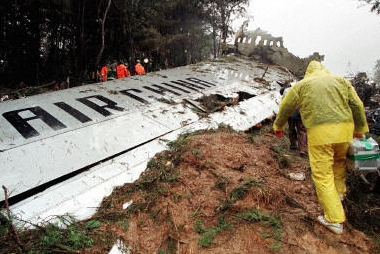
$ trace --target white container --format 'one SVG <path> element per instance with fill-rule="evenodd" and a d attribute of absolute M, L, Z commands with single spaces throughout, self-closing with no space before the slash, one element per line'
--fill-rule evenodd
<path fill-rule="evenodd" d="M 347 167 L 352 170 L 363 171 L 377 171 L 380 165 L 380 155 L 379 146 L 375 140 L 371 138 L 367 139 L 359 139 L 355 138 L 350 142 L 350 147 L 348 152 Z"/>

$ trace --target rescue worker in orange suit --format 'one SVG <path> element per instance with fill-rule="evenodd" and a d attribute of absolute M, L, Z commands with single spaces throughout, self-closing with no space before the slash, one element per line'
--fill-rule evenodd
<path fill-rule="evenodd" d="M 101 80 L 102 82 L 106 82 L 108 79 L 108 75 L 109 63 L 107 63 L 101 70 Z"/>
<path fill-rule="evenodd" d="M 317 216 L 318 221 L 328 229 L 337 234 L 342 234 L 345 215 L 342 204 L 346 190 L 346 155 L 353 137 L 364 137 L 364 133 L 369 132 L 363 104 L 349 81 L 341 77 L 332 75 L 322 64 L 316 61 L 311 61 L 306 71 L 304 79 L 292 86 L 281 103 L 279 111 L 273 126 L 277 137 L 281 137 L 287 121 L 294 111 L 299 108 L 303 124 L 307 131 L 309 160 L 311 168 L 312 178 L 314 182 L 319 202 L 324 210 L 324 215 Z"/>
<path fill-rule="evenodd" d="M 130 76 L 130 73 L 126 66 L 127 65 L 125 65 L 121 62 L 119 62 L 119 65 L 117 67 L 117 77 L 118 79 L 128 77 Z"/>
<path fill-rule="evenodd" d="M 144 75 L 145 73 L 145 68 L 141 65 L 140 60 L 137 60 L 137 62 L 135 66 L 135 71 L 137 75 Z"/>

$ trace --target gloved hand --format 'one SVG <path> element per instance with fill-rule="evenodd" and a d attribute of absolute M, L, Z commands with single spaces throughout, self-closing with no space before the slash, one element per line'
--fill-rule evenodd
<path fill-rule="evenodd" d="M 280 131 L 275 131 L 275 134 L 277 138 L 281 138 L 284 134 L 284 131 L 282 130 L 278 130 Z"/>
<path fill-rule="evenodd" d="M 365 135 L 361 133 L 354 133 L 353 136 L 355 138 L 365 138 Z"/>

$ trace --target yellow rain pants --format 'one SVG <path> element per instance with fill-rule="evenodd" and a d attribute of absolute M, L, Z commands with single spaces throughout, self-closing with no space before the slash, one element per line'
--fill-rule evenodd
<path fill-rule="evenodd" d="M 349 146 L 349 142 L 344 143 L 330 144 L 315 146 L 309 146 L 309 158 L 312 171 L 312 178 L 315 184 L 316 189 L 319 201 L 324 211 L 325 218 L 328 222 L 335 223 L 341 223 L 345 221 L 345 216 L 339 195 L 340 194 L 344 194 L 346 191 L 345 178 L 346 180 L 346 156 Z"/>
<path fill-rule="evenodd" d="M 312 169 L 312 177 L 316 187 L 319 201 L 324 210 L 326 220 L 335 223 L 340 223 L 344 221 L 345 217 L 339 195 L 345 193 L 345 160 L 349 142 L 352 140 L 353 133 L 364 133 L 368 132 L 368 127 L 363 104 L 349 81 L 341 77 L 332 75 L 322 64 L 316 61 L 312 61 L 307 68 L 304 79 L 293 86 L 282 100 L 279 111 L 273 126 L 275 131 L 283 130 L 290 115 L 299 107 L 302 121 L 307 131 L 308 140 L 310 165 Z"/>

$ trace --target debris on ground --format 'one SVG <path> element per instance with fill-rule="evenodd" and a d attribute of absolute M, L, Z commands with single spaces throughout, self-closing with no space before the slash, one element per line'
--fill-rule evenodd
<path fill-rule="evenodd" d="M 380 135 L 380 108 L 377 108 L 366 112 L 367 121 L 369 126 L 370 132 L 371 133 L 378 135 Z"/>
<path fill-rule="evenodd" d="M 379 88 L 378 90 L 375 83 L 371 83 L 368 77 L 366 72 L 360 72 L 356 75 L 350 80 L 356 91 L 359 97 L 362 101 L 365 107 L 371 109 L 377 108 L 379 106 L 380 98 L 378 94 L 379 94 Z"/>
<path fill-rule="evenodd" d="M 255 97 L 256 95 L 248 93 L 243 91 L 238 91 L 236 97 L 226 97 L 222 95 L 218 94 L 205 95 L 196 100 L 184 99 L 185 103 L 189 103 L 193 106 L 199 111 L 200 115 L 206 115 L 210 113 L 221 111 L 225 110 L 226 108 L 237 104 L 242 101 Z"/>
<path fill-rule="evenodd" d="M 304 181 L 306 178 L 304 173 L 289 173 L 288 175 L 290 179 L 300 181 Z"/>
<path fill-rule="evenodd" d="M 121 243 L 132 254 L 164 253 L 169 254 L 180 253 L 184 254 L 233 253 L 245 254 L 287 253 L 291 254 L 324 253 L 336 254 L 345 253 L 380 253 L 372 239 L 352 226 L 350 221 L 355 221 L 355 213 L 348 213 L 349 222 L 345 223 L 344 234 L 339 236 L 331 233 L 317 222 L 316 217 L 322 213 L 311 179 L 308 161 L 296 152 L 288 149 L 289 143 L 286 138 L 278 139 L 271 133 L 271 125 L 265 124 L 260 128 L 256 127 L 246 132 L 237 132 L 226 126 L 220 126 L 218 130 L 199 131 L 191 134 L 183 134 L 176 141 L 168 143 L 170 150 L 159 153 L 149 162 L 146 170 L 136 182 L 116 188 L 110 196 L 104 199 L 96 214 L 90 220 L 74 223 L 61 231 L 52 223 L 45 228 L 24 232 L 21 238 L 27 250 L 35 250 L 29 253 L 95 253 L 109 253 L 116 243 Z M 9 234 L 1 234 L 0 241 L 6 254 L 13 251 Z M 305 175 L 306 181 L 295 181 L 290 179 L 288 175 L 295 172 Z M 376 209 L 368 213 L 376 213 Z M 352 198 L 349 193 L 347 200 Z"/>
<path fill-rule="evenodd" d="M 255 77 L 254 80 L 255 81 L 262 84 L 267 85 L 269 85 L 269 82 L 264 79 L 265 78 Z"/>
<path fill-rule="evenodd" d="M 205 112 L 210 113 L 223 110 L 224 107 L 238 104 L 238 98 L 228 98 L 222 95 L 218 94 L 210 94 L 212 95 L 203 96 L 195 101 L 198 101 Z"/>

